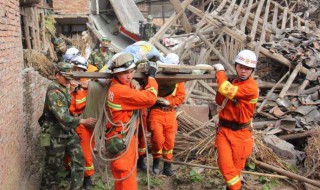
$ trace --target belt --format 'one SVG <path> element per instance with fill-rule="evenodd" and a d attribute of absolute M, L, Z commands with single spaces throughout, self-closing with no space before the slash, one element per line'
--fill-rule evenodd
<path fill-rule="evenodd" d="M 165 112 L 174 111 L 175 109 L 175 108 L 163 106 L 162 107 L 158 106 L 154 106 L 156 107 L 152 107 L 149 109 L 159 109 Z"/>
<path fill-rule="evenodd" d="M 223 127 L 228 128 L 234 131 L 240 130 L 246 128 L 250 126 L 251 122 L 241 124 L 241 123 L 227 121 L 222 119 L 219 119 L 219 126 Z"/>

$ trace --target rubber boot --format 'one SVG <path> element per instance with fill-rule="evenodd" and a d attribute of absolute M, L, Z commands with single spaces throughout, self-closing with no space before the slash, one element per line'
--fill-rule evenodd
<path fill-rule="evenodd" d="M 164 163 L 163 170 L 163 174 L 167 176 L 173 176 L 175 174 L 171 168 L 171 163 L 165 162 Z"/>
<path fill-rule="evenodd" d="M 159 158 L 155 158 L 154 160 L 153 158 L 153 166 L 152 170 L 155 175 L 159 175 L 160 173 L 160 169 L 159 165 L 160 163 L 160 159 Z"/>
<path fill-rule="evenodd" d="M 70 181 L 71 179 L 71 171 L 68 171 L 68 173 L 65 177 L 65 180 Z"/>
<path fill-rule="evenodd" d="M 137 168 L 143 171 L 147 171 L 147 167 L 144 161 L 145 156 L 143 155 L 144 156 L 139 156 L 137 163 Z"/>
<path fill-rule="evenodd" d="M 91 178 L 91 176 L 86 176 L 85 178 L 84 176 L 83 186 L 85 190 L 89 190 L 93 189 L 93 184 Z"/>

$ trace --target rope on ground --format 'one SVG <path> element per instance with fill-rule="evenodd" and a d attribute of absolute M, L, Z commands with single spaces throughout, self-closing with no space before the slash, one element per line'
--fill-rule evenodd
<path fill-rule="evenodd" d="M 164 162 L 168 162 L 173 164 L 184 165 L 194 167 L 196 167 L 208 169 L 219 170 L 219 168 L 218 167 L 202 165 L 198 164 L 187 163 L 183 162 L 168 160 L 160 158 L 160 160 Z M 281 175 L 271 174 L 256 172 L 246 171 L 242 171 L 242 173 L 254 175 L 269 177 L 279 178 L 284 179 L 288 179 L 288 177 L 286 176 Z"/>

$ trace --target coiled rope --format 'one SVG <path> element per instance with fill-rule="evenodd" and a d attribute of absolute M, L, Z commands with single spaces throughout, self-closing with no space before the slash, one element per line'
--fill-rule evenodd
<path fill-rule="evenodd" d="M 110 111 L 106 109 L 107 105 L 106 102 L 108 95 L 108 90 L 110 86 L 111 81 L 108 81 L 106 87 L 97 82 L 91 81 L 89 84 L 86 107 L 83 114 L 82 113 L 82 118 L 86 118 L 91 117 L 97 118 L 97 122 L 94 128 L 93 134 L 90 140 L 90 144 L 92 145 L 93 137 L 95 142 L 95 148 L 98 152 L 99 158 L 104 161 L 109 162 L 122 158 L 128 151 L 129 145 L 134 135 L 136 135 L 135 145 L 138 145 L 138 135 L 139 129 L 138 125 L 139 118 L 141 118 L 142 128 L 143 135 L 146 143 L 145 132 L 143 126 L 141 110 L 135 110 L 132 115 L 130 119 L 127 123 L 119 122 L 114 123 L 111 116 Z M 119 136 L 125 134 L 124 140 L 126 147 L 124 151 L 120 154 L 115 157 L 105 157 L 106 148 L 105 143 L 112 138 L 119 138 Z M 122 131 L 117 135 L 107 138 L 107 134 L 113 130 L 106 130 L 106 123 L 108 122 L 114 127 L 121 127 Z M 131 176 L 137 167 L 137 163 L 135 161 L 135 165 L 129 173 L 128 175 L 122 178 L 118 179 L 113 178 L 114 181 L 121 181 L 126 179 Z M 106 164 L 107 185 L 110 189 L 108 173 L 108 168 Z M 96 160 L 97 158 L 93 151 L 93 147 L 90 145 L 92 154 Z M 148 181 L 148 189 L 150 189 L 149 182 L 149 171 L 147 171 Z M 137 160 L 138 154 L 138 150 L 136 147 L 136 154 L 135 160 Z M 149 169 L 149 162 L 147 159 L 147 166 Z M 146 151 L 148 156 L 147 149 Z"/>

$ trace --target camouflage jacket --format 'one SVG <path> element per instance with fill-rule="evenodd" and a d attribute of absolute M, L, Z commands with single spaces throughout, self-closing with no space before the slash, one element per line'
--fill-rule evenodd
<path fill-rule="evenodd" d="M 97 49 L 93 51 L 89 58 L 88 62 L 93 65 L 97 67 L 99 70 L 107 63 L 109 59 L 111 59 L 114 54 L 114 53 L 109 50 L 106 53 L 106 55 L 103 55 L 101 51 L 99 50 L 101 49 Z"/>
<path fill-rule="evenodd" d="M 64 54 L 62 52 L 58 51 L 57 54 L 57 64 L 59 62 L 63 62 L 64 58 L 63 57 Z"/>
<path fill-rule="evenodd" d="M 144 30 L 144 37 L 143 35 L 144 40 L 148 41 L 150 38 L 154 36 L 156 32 L 156 28 L 155 25 L 148 23 L 146 25 L 145 23 Z"/>
<path fill-rule="evenodd" d="M 44 122 L 42 125 L 44 131 L 50 133 L 54 137 L 62 137 L 60 138 L 72 136 L 75 128 L 79 125 L 80 119 L 74 117 L 70 115 L 69 108 L 71 100 L 71 97 L 66 87 L 60 85 L 58 82 L 54 81 L 48 86 L 46 94 L 44 109 L 43 113 L 44 115 Z"/>

